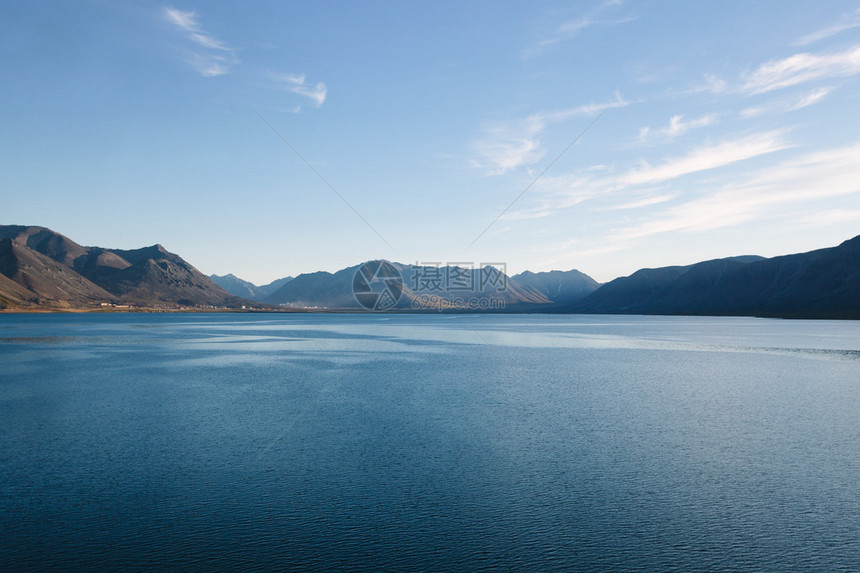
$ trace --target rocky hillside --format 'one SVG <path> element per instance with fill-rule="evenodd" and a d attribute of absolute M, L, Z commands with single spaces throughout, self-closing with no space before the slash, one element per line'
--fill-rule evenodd
<path fill-rule="evenodd" d="M 247 302 L 228 293 L 176 254 L 171 253 L 160 245 L 132 250 L 123 250 L 81 246 L 67 237 L 43 227 L 10 225 L 0 227 L 0 306 L 5 307 L 87 308 L 108 305 L 166 308 L 193 307 L 235 307 Z"/>

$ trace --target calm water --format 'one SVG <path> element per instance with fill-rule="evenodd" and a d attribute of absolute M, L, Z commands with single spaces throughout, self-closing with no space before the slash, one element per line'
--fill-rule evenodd
<path fill-rule="evenodd" d="M 0 315 L 0 569 L 157 569 L 592 570 L 860 570 L 860 322 L 788 321 L 730 318 L 529 316 L 271 315 Z"/>

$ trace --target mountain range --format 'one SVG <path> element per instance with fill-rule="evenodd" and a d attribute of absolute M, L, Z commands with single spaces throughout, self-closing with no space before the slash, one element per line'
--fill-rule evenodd
<path fill-rule="evenodd" d="M 707 261 L 687 266 L 643 269 L 627 277 L 615 279 L 580 301 L 555 309 L 561 312 L 588 313 L 728 315 L 810 318 L 845 318 L 860 319 L 860 235 L 835 247 L 766 259 L 754 256 L 736 257 Z"/>
<path fill-rule="evenodd" d="M 806 318 L 860 318 L 860 235 L 835 247 L 770 258 L 748 255 L 706 261 L 690 265 L 644 269 L 601 285 L 582 271 L 524 272 L 510 277 L 494 267 L 426 266 L 372 261 L 330 273 L 322 271 L 281 278 L 261 287 L 230 274 L 205 276 L 180 257 L 157 245 L 131 250 L 85 247 L 45 227 L 0 225 L 0 309 L 81 309 L 122 307 L 173 310 L 186 308 L 366 310 L 366 300 L 385 295 L 391 310 L 707 315 L 738 315 Z M 369 277 L 384 267 L 390 270 L 382 279 L 371 281 Z M 364 298 L 353 295 L 357 288 L 367 290 Z"/>
<path fill-rule="evenodd" d="M 427 266 L 390 263 L 399 276 L 399 300 L 394 304 L 393 309 L 450 310 L 461 308 L 476 310 L 496 310 L 519 311 L 536 308 L 548 308 L 555 302 L 542 287 L 539 278 L 535 278 L 532 283 L 508 276 L 493 267 L 467 268 L 456 266 Z M 330 309 L 362 309 L 353 293 L 353 283 L 358 270 L 368 262 L 331 273 L 321 271 L 299 275 L 262 300 L 267 304 Z M 571 271 L 571 281 L 583 280 L 585 290 L 593 283 L 596 289 L 596 282 L 578 271 Z M 550 273 L 529 274 L 535 277 Z M 552 280 L 546 279 L 547 284 L 552 286 Z"/>

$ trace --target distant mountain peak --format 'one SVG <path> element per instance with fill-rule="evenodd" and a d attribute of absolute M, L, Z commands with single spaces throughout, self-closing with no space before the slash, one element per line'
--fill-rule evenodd
<path fill-rule="evenodd" d="M 231 273 L 221 276 L 214 274 L 208 277 L 214 282 L 231 294 L 245 299 L 261 301 L 292 279 L 292 277 L 285 277 L 278 279 L 267 285 L 258 286 L 253 283 L 244 280 Z"/>

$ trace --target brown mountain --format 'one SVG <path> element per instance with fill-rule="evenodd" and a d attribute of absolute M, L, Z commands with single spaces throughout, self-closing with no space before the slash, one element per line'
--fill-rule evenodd
<path fill-rule="evenodd" d="M 61 306 L 95 304 L 103 302 L 115 302 L 115 298 L 109 292 L 88 280 L 70 268 L 43 254 L 38 252 L 22 243 L 8 239 L 1 239 L 0 244 L 0 271 L 4 276 L 37 295 L 36 303 Z"/>
<path fill-rule="evenodd" d="M 81 271 L 124 301 L 152 303 L 171 302 L 190 306 L 197 305 L 230 305 L 241 304 L 242 300 L 231 295 L 176 254 L 171 253 L 158 244 L 153 246 L 134 250 L 93 251 L 92 258 L 81 264 Z"/>
<path fill-rule="evenodd" d="M 2 274 L 0 274 L 0 309 L 11 307 L 29 307 L 35 305 L 38 298 L 36 294 Z"/>
<path fill-rule="evenodd" d="M 176 254 L 171 253 L 160 245 L 132 250 L 114 250 L 97 247 L 85 247 L 45 227 L 0 226 L 0 272 L 6 280 L 0 281 L 0 297 L 6 300 L 5 306 L 99 306 L 103 303 L 152 307 L 201 306 L 237 307 L 246 302 L 228 293 Z"/>
<path fill-rule="evenodd" d="M 10 239 L 22 244 L 68 267 L 72 266 L 74 261 L 87 253 L 87 249 L 64 236 L 44 227 L 32 226 L 6 225 L 8 226 L 0 226 L 0 239 Z"/>

